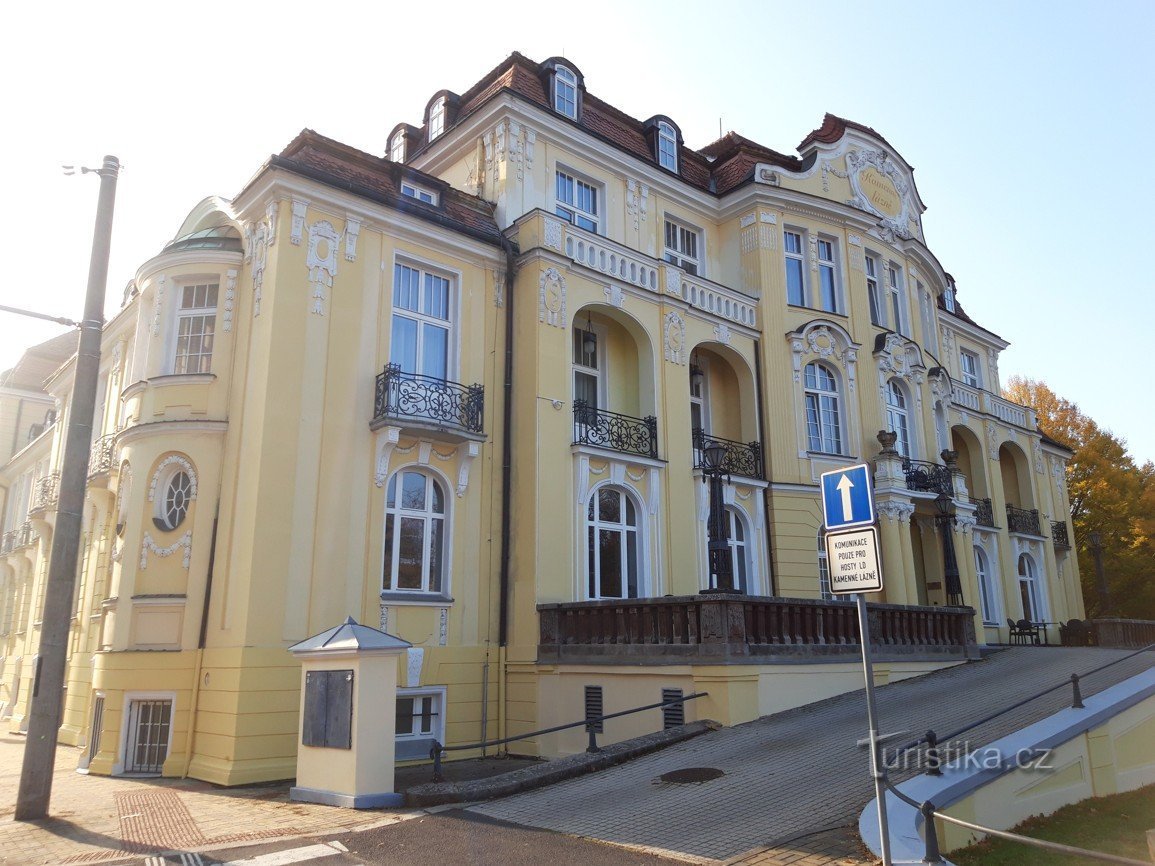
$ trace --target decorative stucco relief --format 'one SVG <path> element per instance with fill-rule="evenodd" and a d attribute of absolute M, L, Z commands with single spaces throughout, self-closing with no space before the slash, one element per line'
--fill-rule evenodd
<path fill-rule="evenodd" d="M 566 286 L 565 279 L 556 268 L 551 267 L 544 270 L 539 281 L 539 321 L 555 327 L 566 328 Z"/>
<path fill-rule="evenodd" d="M 309 283 L 312 291 L 311 313 L 323 316 L 325 312 L 326 291 L 331 291 L 337 270 L 337 250 L 340 237 L 331 223 L 326 220 L 320 220 L 309 227 L 309 235 L 306 262 Z"/>
<path fill-rule="evenodd" d="M 676 364 L 685 365 L 688 361 L 688 354 L 685 343 L 685 322 L 677 311 L 666 312 L 664 323 L 664 356 L 667 361 Z"/>

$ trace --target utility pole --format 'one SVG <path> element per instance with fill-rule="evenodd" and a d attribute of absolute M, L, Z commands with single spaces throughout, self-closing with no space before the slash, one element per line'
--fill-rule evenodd
<path fill-rule="evenodd" d="M 14 818 L 19 821 L 47 818 L 51 792 L 58 730 L 61 720 L 67 646 L 79 548 L 82 510 L 85 495 L 100 356 L 104 306 L 116 186 L 120 165 L 115 156 L 105 156 L 101 169 L 81 169 L 82 173 L 97 173 L 101 178 L 83 319 L 81 326 L 62 462 L 59 499 L 52 541 L 39 651 L 36 659 L 28 731 Z"/>

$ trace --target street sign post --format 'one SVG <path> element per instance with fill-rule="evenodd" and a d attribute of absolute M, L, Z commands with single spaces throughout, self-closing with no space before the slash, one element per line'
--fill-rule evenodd
<path fill-rule="evenodd" d="M 876 522 L 869 465 L 861 464 L 821 474 L 821 481 L 824 523 L 827 532 L 835 532 L 861 526 L 869 526 Z"/>
<path fill-rule="evenodd" d="M 885 796 L 878 743 L 878 731 L 867 611 L 864 593 L 882 591 L 883 583 L 878 557 L 878 534 L 874 527 L 875 513 L 869 467 L 864 464 L 824 473 L 821 477 L 821 486 L 830 592 L 835 595 L 853 594 L 856 600 L 867 703 L 871 768 L 878 808 L 883 866 L 892 865 Z"/>

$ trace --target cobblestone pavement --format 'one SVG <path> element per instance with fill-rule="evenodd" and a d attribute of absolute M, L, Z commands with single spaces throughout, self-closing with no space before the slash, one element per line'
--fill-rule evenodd
<path fill-rule="evenodd" d="M 864 694 L 860 691 L 706 735 L 618 767 L 539 790 L 472 807 L 474 811 L 500 820 L 604 840 L 743 864 L 785 864 L 870 863 L 850 828 L 873 793 L 866 750 L 855 743 L 867 734 Z M 932 728 L 942 736 L 1051 685 L 1128 655 L 1127 651 L 1092 648 L 1018 647 L 996 653 L 983 660 L 881 688 L 877 691 L 881 732 L 910 731 L 892 742 L 905 743 Z M 969 732 L 961 738 L 972 746 L 982 745 L 1036 721 L 1071 703 L 1071 689 L 1066 687 Z M 1147 653 L 1088 677 L 1080 684 L 1085 697 L 1154 665 L 1155 654 Z M 726 774 L 709 782 L 670 785 L 659 778 L 663 773 L 693 767 L 715 768 Z"/>
<path fill-rule="evenodd" d="M 356 831 L 395 822 L 418 813 L 347 810 L 288 801 L 288 785 L 224 789 L 194 780 L 116 778 L 75 773 L 80 750 L 64 746 L 58 747 L 49 819 L 32 822 L 16 822 L 12 819 L 23 758 L 24 737 L 0 734 L 0 864 L 90 864 L 165 851 L 215 850 L 237 844 L 346 830 Z"/>

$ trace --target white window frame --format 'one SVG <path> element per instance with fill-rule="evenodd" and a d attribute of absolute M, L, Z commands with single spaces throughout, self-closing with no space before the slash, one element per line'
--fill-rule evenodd
<path fill-rule="evenodd" d="M 603 225 L 599 201 L 605 202 L 604 185 L 558 164 L 555 169 L 554 197 L 555 205 L 554 210 L 556 215 L 578 227 L 596 234 L 601 234 Z M 582 186 L 590 192 L 593 209 L 584 208 L 578 201 Z M 560 194 L 559 185 L 564 178 L 572 187 L 572 201 L 565 199 Z M 592 228 L 582 222 L 593 224 Z"/>
<path fill-rule="evenodd" d="M 417 370 L 411 371 L 423 375 L 428 375 L 421 366 L 421 336 L 423 326 L 428 325 L 448 329 L 445 381 L 457 381 L 457 362 L 459 333 L 457 325 L 460 318 L 460 294 L 458 290 L 461 283 L 460 272 L 446 270 L 435 264 L 424 262 L 406 255 L 399 255 L 394 258 L 392 283 L 389 299 L 391 320 L 390 325 L 390 341 L 392 353 L 393 327 L 392 319 L 398 316 L 416 321 L 418 328 Z M 442 319 L 424 312 L 425 275 L 447 280 L 448 284 L 447 319 Z M 419 272 L 418 292 L 422 299 L 416 311 L 397 305 L 397 277 L 399 266 Z"/>
<path fill-rule="evenodd" d="M 896 448 L 901 455 L 908 458 L 915 458 L 915 452 L 910 407 L 911 399 L 907 390 L 893 377 L 887 383 L 885 390 L 886 405 L 885 406 L 887 429 L 897 434 Z"/>
<path fill-rule="evenodd" d="M 1023 617 L 1033 622 L 1045 621 L 1046 617 L 1043 595 L 1040 585 L 1038 564 L 1029 552 L 1021 552 L 1017 558 L 1016 569 L 1020 593 L 1020 601 L 1024 596 L 1024 591 L 1032 611 L 1023 610 Z M 1024 575 L 1024 562 L 1028 566 Z"/>
<path fill-rule="evenodd" d="M 436 740 L 441 743 L 445 742 L 446 717 L 447 713 L 447 686 L 442 686 L 416 688 L 396 688 L 395 700 L 405 699 L 432 698 L 433 731 L 428 734 L 421 733 L 399 734 L 395 725 L 394 732 L 394 743 L 403 752 L 406 745 Z M 398 754 L 398 760 L 410 760 L 418 757 L 425 758 L 429 755 L 427 748 L 421 755 L 410 755 Z M 393 709 L 396 717 L 396 702 Z"/>
<path fill-rule="evenodd" d="M 597 409 L 607 409 L 608 390 L 607 385 L 607 350 L 608 328 L 601 323 L 594 323 L 587 318 L 583 323 L 579 317 L 575 318 L 571 327 L 571 399 L 577 399 L 576 374 L 580 373 L 591 376 L 596 380 Z M 595 354 L 598 368 L 592 368 L 580 363 L 575 354 L 576 331 L 593 333 L 597 344 Z"/>
<path fill-rule="evenodd" d="M 393 136 L 390 142 L 390 160 L 396 163 L 404 163 L 405 159 L 406 143 L 406 136 L 404 130 L 398 130 Z"/>
<path fill-rule="evenodd" d="M 905 284 L 902 266 L 890 259 L 886 264 L 886 300 L 888 307 L 888 317 L 895 319 L 890 328 L 901 335 L 909 337 L 909 329 L 907 319 Z"/>
<path fill-rule="evenodd" d="M 808 286 L 806 260 L 807 236 L 803 229 L 787 226 L 783 232 L 784 273 L 787 305 L 808 307 Z M 792 262 L 797 262 L 798 271 L 800 275 L 800 289 L 801 297 L 795 302 L 790 295 L 790 282 L 789 278 Z M 789 241 L 791 237 L 797 238 L 797 250 L 790 250 L 791 245 Z"/>
<path fill-rule="evenodd" d="M 963 382 L 970 387 L 982 389 L 982 381 L 980 361 L 978 354 L 967 349 L 960 348 L 960 371 Z M 968 369 L 968 360 L 970 363 L 970 369 Z"/>
<path fill-rule="evenodd" d="M 432 104 L 429 111 L 427 135 L 427 139 L 430 143 L 443 134 L 445 130 L 447 102 L 446 97 L 441 97 Z"/>
<path fill-rule="evenodd" d="M 943 292 L 943 300 L 945 309 L 953 314 L 956 312 L 955 292 L 955 288 L 953 284 L 948 283 Z"/>
<path fill-rule="evenodd" d="M 820 598 L 829 601 L 835 598 L 831 588 L 827 550 L 824 531 L 820 529 L 817 536 L 817 556 Z"/>
<path fill-rule="evenodd" d="M 382 565 L 381 594 L 383 598 L 399 596 L 450 598 L 452 509 L 451 488 L 444 477 L 427 466 L 409 464 L 400 467 L 389 476 L 384 485 L 385 491 L 382 530 L 382 543 L 380 561 Z M 400 525 L 402 517 L 422 520 L 421 586 L 417 588 L 401 588 L 397 586 L 401 537 Z M 425 477 L 425 506 L 421 509 L 405 509 L 400 504 L 402 477 L 407 472 Z M 438 518 L 441 522 L 441 587 L 436 589 L 431 588 L 430 564 L 433 541 L 432 524 Z M 389 574 L 385 568 L 386 546 L 390 541 L 386 527 L 390 515 L 394 518 L 392 545 L 389 555 Z M 432 489 L 435 485 L 440 488 L 443 510 L 439 515 L 433 511 Z M 390 485 L 396 485 L 396 498 L 393 506 L 388 505 Z"/>
<path fill-rule="evenodd" d="M 752 528 L 744 513 L 734 505 L 724 506 L 728 525 L 728 543 L 731 560 L 731 572 L 734 588 L 751 595 L 755 577 L 755 573 L 753 555 L 753 535 Z M 739 579 L 739 563 L 744 567 L 745 577 L 744 582 Z M 736 537 L 738 527 L 743 532 L 743 538 L 740 542 Z"/>
<path fill-rule="evenodd" d="M 692 227 L 678 219 L 667 215 L 664 221 L 664 260 L 681 268 L 689 275 L 704 276 L 703 258 L 703 236 L 701 230 Z"/>
<path fill-rule="evenodd" d="M 846 437 L 844 433 L 845 424 L 841 394 L 841 384 L 839 376 L 832 366 L 818 361 L 812 361 L 805 366 L 803 372 L 803 418 L 807 452 L 812 453 L 841 455 L 846 453 Z M 835 418 L 833 426 L 835 450 L 826 450 L 828 425 L 824 422 L 824 416 L 830 412 L 832 407 Z M 818 448 L 811 447 L 816 443 L 812 440 L 810 429 L 811 398 L 814 398 L 814 408 L 816 412 L 817 436 Z M 826 389 L 819 386 L 818 371 L 823 368 L 830 376 L 833 383 L 833 389 Z M 808 386 L 806 371 L 813 367 L 815 372 L 815 387 Z"/>
<path fill-rule="evenodd" d="M 175 284 L 174 313 L 172 328 L 172 348 L 170 354 L 171 373 L 175 375 L 196 375 L 212 373 L 212 360 L 215 353 L 216 322 L 220 295 L 220 275 L 206 275 L 201 277 L 191 277 L 183 279 Z M 200 339 L 200 349 L 197 353 L 181 352 L 182 325 L 186 320 L 191 321 L 201 319 L 201 329 L 197 335 Z M 185 307 L 185 289 L 192 289 L 195 305 L 197 289 L 205 288 L 205 305 Z M 216 304 L 208 305 L 209 293 L 214 289 L 216 294 Z M 189 360 L 197 358 L 196 369 L 189 369 Z M 209 337 L 209 350 L 203 349 L 206 332 Z M 185 336 L 192 337 L 190 324 L 190 333 Z"/>
<path fill-rule="evenodd" d="M 170 701 L 172 705 L 166 751 L 166 761 L 172 754 L 172 746 L 176 725 L 177 703 L 177 694 L 173 691 L 131 691 L 124 694 L 121 716 L 122 722 L 118 745 L 117 760 L 112 767 L 110 775 L 116 776 L 125 774 L 128 746 L 131 733 L 129 724 L 131 703 L 135 701 Z M 108 706 L 106 702 L 106 719 L 108 714 Z"/>
<path fill-rule="evenodd" d="M 838 244 L 835 238 L 825 235 L 819 235 L 816 240 L 815 252 L 818 271 L 817 300 L 817 308 L 835 314 L 843 314 Z M 828 275 L 830 283 L 830 306 L 826 305 L 824 278 Z"/>
<path fill-rule="evenodd" d="M 701 383 L 699 391 L 695 394 L 692 370 L 689 383 L 689 393 L 691 406 L 699 406 L 699 416 L 701 423 L 700 429 L 708 436 L 711 426 L 709 392 L 709 363 L 707 359 L 695 356 L 692 360 L 692 366 L 696 366 L 701 371 Z M 691 408 L 691 420 L 693 417 L 693 412 Z M 693 430 L 693 422 L 690 426 Z"/>
<path fill-rule="evenodd" d="M 998 626 L 1000 621 L 999 593 L 992 566 L 992 559 L 981 545 L 975 544 L 973 550 L 977 580 L 980 596 L 980 602 L 984 625 Z"/>
<path fill-rule="evenodd" d="M 664 121 L 659 121 L 657 125 L 657 158 L 660 166 L 674 172 L 678 172 L 677 134 L 672 125 Z"/>
<path fill-rule="evenodd" d="M 578 86 L 577 75 L 569 68 L 559 64 L 554 68 L 553 95 L 553 107 L 556 112 L 573 120 L 577 120 L 578 108 Z"/>
<path fill-rule="evenodd" d="M 583 525 L 583 568 L 584 574 L 583 591 L 587 600 L 624 600 L 646 597 L 648 584 L 648 563 L 645 528 L 645 508 L 639 497 L 626 487 L 608 482 L 599 485 L 592 489 L 585 503 L 582 517 Z M 602 530 L 606 530 L 621 533 L 621 559 L 624 570 L 620 576 L 623 596 L 608 596 L 602 594 L 601 562 L 599 546 L 591 550 L 590 533 L 592 528 L 595 546 Z M 599 500 L 602 492 L 607 490 L 614 491 L 620 496 L 622 518 L 620 523 L 603 522 L 600 518 Z M 633 532 L 636 555 L 636 595 L 628 595 L 628 532 Z M 635 523 L 631 528 L 626 522 L 626 500 L 633 504 Z M 592 557 L 594 572 L 590 573 L 590 561 Z M 593 511 L 592 520 L 590 516 L 591 504 Z"/>
<path fill-rule="evenodd" d="M 425 187 L 414 184 L 403 180 L 400 186 L 401 194 L 435 206 L 439 204 L 439 197 L 437 193 Z"/>
<path fill-rule="evenodd" d="M 864 269 L 866 276 L 868 299 L 868 306 L 872 324 L 879 327 L 887 327 L 885 298 L 882 294 L 880 288 L 881 270 L 881 259 L 877 254 L 867 251 L 865 255 L 865 264 Z"/>

